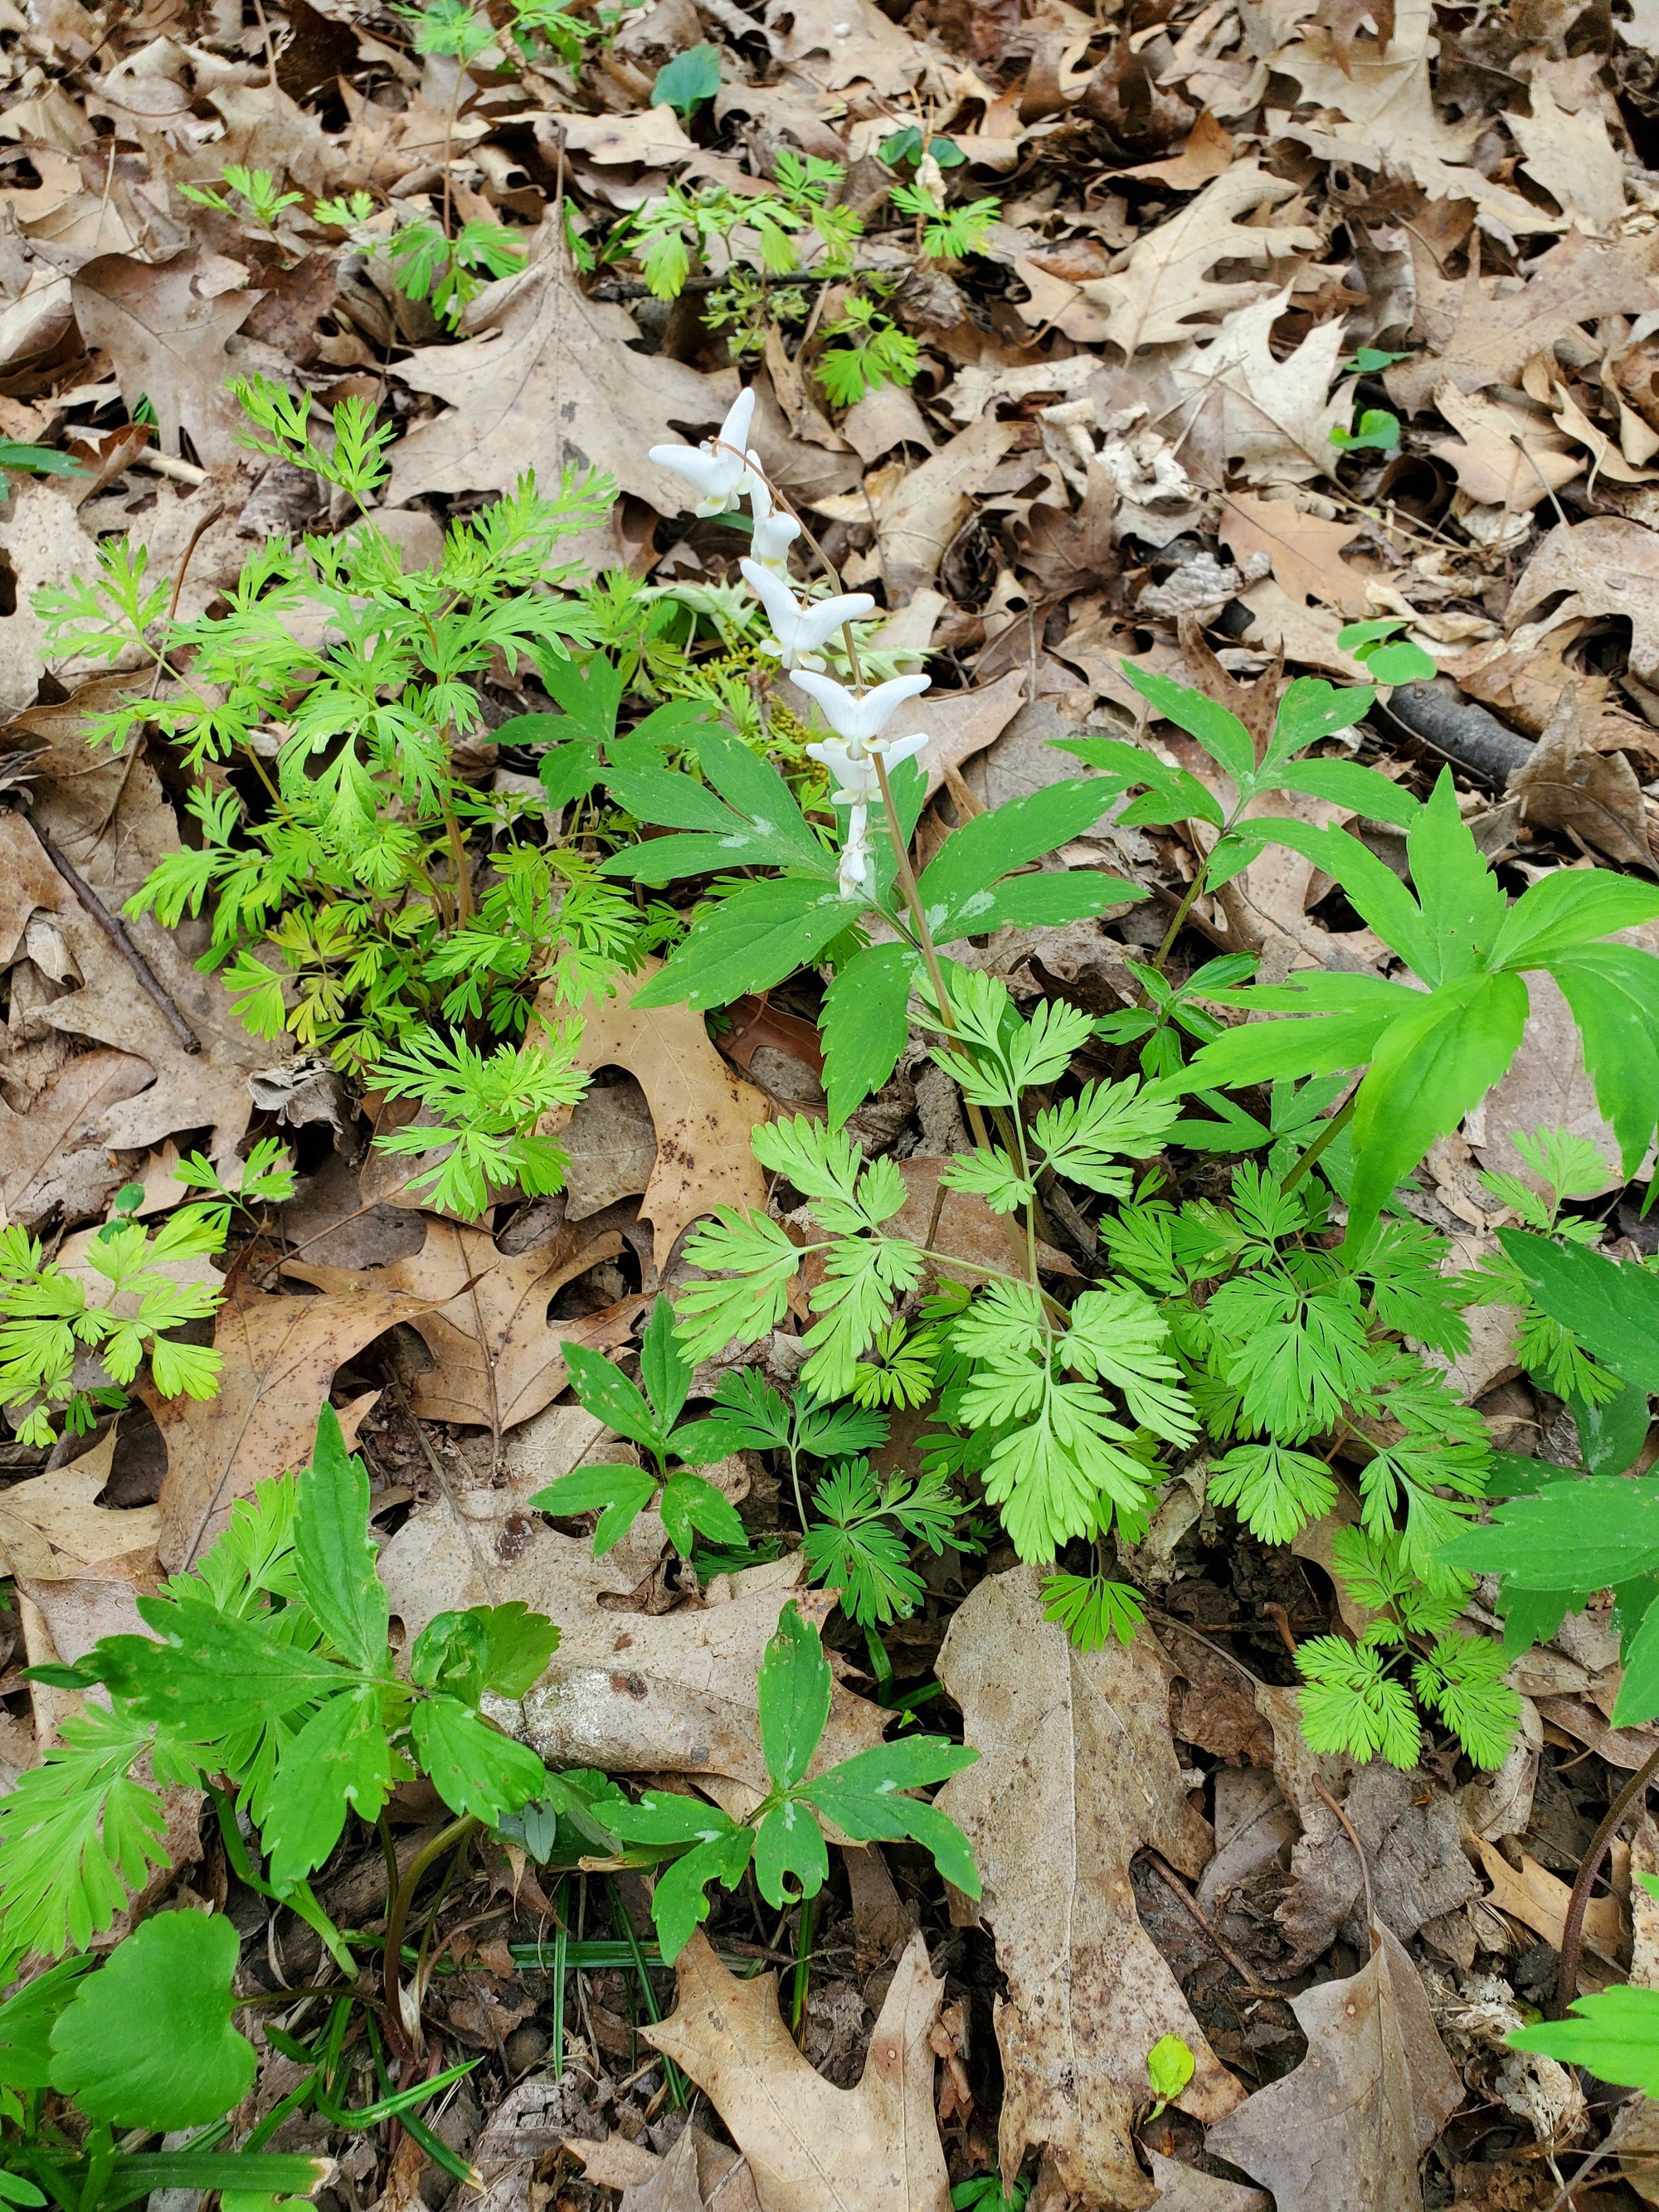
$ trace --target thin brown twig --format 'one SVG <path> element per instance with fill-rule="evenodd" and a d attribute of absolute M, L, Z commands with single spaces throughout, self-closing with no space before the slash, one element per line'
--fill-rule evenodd
<path fill-rule="evenodd" d="M 1592 1838 L 1575 1878 L 1564 1921 L 1555 2005 L 1555 2016 L 1563 2018 L 1577 1993 L 1577 1972 L 1582 1948 L 1583 1923 L 1591 1890 L 1614 1834 L 1633 1804 L 1641 1803 L 1659 1765 L 1659 1749 L 1656 1749 L 1619 1791 Z"/>
<path fill-rule="evenodd" d="M 1252 1972 L 1225 1942 L 1180 1880 L 1176 1873 L 1155 1850 L 1149 1850 L 1146 1856 L 1153 1871 L 1177 1899 L 1222 1959 L 1240 1976 L 1251 1996 L 1279 1999 L 1283 1996 L 1259 1984 Z"/>
<path fill-rule="evenodd" d="M 119 917 L 111 914 L 89 885 L 39 824 L 33 824 L 43 850 L 88 915 L 130 967 L 138 984 L 162 1015 L 181 1048 L 192 1055 L 202 1051 L 201 1042 L 148 964 Z"/>

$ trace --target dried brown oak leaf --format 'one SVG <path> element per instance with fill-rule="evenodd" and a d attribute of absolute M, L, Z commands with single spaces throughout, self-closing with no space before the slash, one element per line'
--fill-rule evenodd
<path fill-rule="evenodd" d="M 448 402 L 449 411 L 410 430 L 394 449 L 386 503 L 398 506 L 426 491 L 509 490 L 527 469 L 553 486 L 567 465 L 605 471 L 622 491 L 636 494 L 668 515 L 684 505 L 684 480 L 647 458 L 649 446 L 665 441 L 665 423 L 692 432 L 720 419 L 735 388 L 729 373 L 708 377 L 666 356 L 635 351 L 639 330 L 623 308 L 588 298 L 571 280 L 568 265 L 548 229 L 538 234 L 530 266 L 495 295 L 492 328 L 464 342 L 418 349 L 394 371 L 402 382 Z"/>
<path fill-rule="evenodd" d="M 1516 583 L 1505 620 L 1510 629 L 1556 594 L 1567 594 L 1551 608 L 1546 621 L 1551 627 L 1573 618 L 1602 615 L 1626 616 L 1632 623 L 1631 671 L 1648 684 L 1659 685 L 1659 534 L 1625 517 L 1599 514 L 1577 525 L 1559 523 L 1547 534 Z"/>
<path fill-rule="evenodd" d="M 1238 163 L 1208 184 L 1185 208 L 1139 238 L 1122 270 L 1115 275 L 1085 280 L 1079 289 L 1105 313 L 1103 337 L 1130 358 L 1143 346 L 1179 343 L 1201 334 L 1194 325 L 1213 319 L 1259 298 L 1265 287 L 1256 280 L 1212 282 L 1208 273 L 1224 261 L 1261 265 L 1272 256 L 1314 250 L 1317 234 L 1303 224 L 1278 227 L 1244 223 L 1240 218 L 1290 197 L 1294 188 L 1249 161 Z"/>
<path fill-rule="evenodd" d="M 663 1268 L 678 1238 L 690 1223 L 723 1206 L 741 1209 L 764 1208 L 767 1184 L 750 1149 L 751 1132 L 768 1118 L 769 1104 L 763 1091 L 737 1079 L 708 1038 L 703 1018 L 683 1005 L 635 1010 L 626 1000 L 657 970 L 653 961 L 609 1000 L 586 1001 L 580 1011 L 583 1028 L 576 1066 L 590 1072 L 614 1065 L 633 1074 L 644 1091 L 656 1134 L 657 1155 L 641 1201 L 641 1216 L 653 1224 L 655 1264 Z M 536 1012 L 550 1027 L 568 1013 L 545 993 Z M 569 1115 L 560 1113 L 545 1120 L 542 1127 L 555 1133 Z"/>
<path fill-rule="evenodd" d="M 907 471 L 896 464 L 874 473 L 868 487 L 853 492 L 827 495 L 811 502 L 817 511 L 832 519 L 860 525 L 875 521 L 881 570 L 891 605 L 899 605 L 933 580 L 947 549 L 973 510 L 974 499 L 1017 439 L 1017 427 L 982 415 L 918 467 Z"/>
<path fill-rule="evenodd" d="M 245 289 L 204 298 L 196 286 L 202 252 L 194 248 L 164 263 L 151 265 L 125 255 L 102 255 L 83 264 L 73 279 L 73 298 L 78 325 L 88 345 L 109 353 L 130 410 L 146 397 L 153 408 L 162 451 L 179 456 L 180 429 L 187 431 L 200 462 L 210 469 L 245 457 L 236 437 L 244 418 L 225 386 L 237 368 L 227 345 L 250 315 L 260 295 Z"/>
<path fill-rule="evenodd" d="M 1316 599 L 1352 618 L 1364 615 L 1367 604 L 1364 577 L 1341 561 L 1341 551 L 1358 535 L 1362 526 L 1346 526 L 1301 510 L 1291 499 L 1269 500 L 1243 491 L 1224 493 L 1218 534 L 1236 560 L 1243 562 L 1253 553 L 1267 555 L 1274 577 L 1288 595 L 1305 601 Z"/>
<path fill-rule="evenodd" d="M 1425 407 L 1442 378 L 1466 392 L 1517 383 L 1523 363 L 1576 325 L 1612 313 L 1638 314 L 1659 307 L 1659 289 L 1651 277 L 1652 240 L 1631 237 L 1604 246 L 1574 232 L 1535 264 L 1525 284 L 1500 295 L 1493 289 L 1498 281 L 1441 280 L 1431 263 L 1419 269 L 1418 306 L 1429 335 L 1430 348 L 1388 369 L 1383 380 L 1395 405 L 1410 411 Z"/>
<path fill-rule="evenodd" d="M 1326 1982 L 1288 2000 L 1308 2040 L 1308 2055 L 1293 2072 L 1256 2093 L 1207 2136 L 1206 2147 L 1270 2188 L 1279 2212 L 1422 2212 L 1419 2161 L 1463 2100 L 1463 2084 L 1441 2043 L 1420 1979 L 1407 1952 L 1379 1923 L 1371 1923 L 1372 1959 L 1360 1972 L 1346 1979 Z"/>
<path fill-rule="evenodd" d="M 774 32 L 778 58 L 809 80 L 833 91 L 860 78 L 867 79 L 875 95 L 889 98 L 904 93 L 929 62 L 928 51 L 889 18 L 875 0 L 772 0 L 766 12 L 769 27 L 784 26 L 781 38 Z"/>
<path fill-rule="evenodd" d="M 951 2191 L 933 2106 L 934 2054 L 928 2037 L 939 2012 L 945 1984 L 933 1973 L 923 1937 L 914 1936 L 898 1964 L 875 2026 L 862 2077 L 853 2089 L 840 2089 L 819 2075 L 797 2048 L 777 2008 L 775 1973 L 740 1981 L 722 1965 L 704 1936 L 697 1933 L 679 1956 L 678 2009 L 665 2022 L 641 2030 L 645 2039 L 675 2061 L 708 2095 L 749 2163 L 762 2212 L 948 2212 Z"/>
<path fill-rule="evenodd" d="M 1564 214 L 1581 217 L 1587 228 L 1606 231 L 1626 212 L 1625 161 L 1609 137 L 1607 124 L 1595 93 L 1575 113 L 1557 104 L 1544 70 L 1535 69 L 1529 80 L 1530 116 L 1506 112 L 1503 119 L 1523 151 L 1522 170 L 1555 199 Z"/>
<path fill-rule="evenodd" d="M 799 1558 L 784 1559 L 716 1582 L 717 1601 L 660 1614 L 626 1610 L 629 1592 L 653 1576 L 664 1539 L 659 1519 L 647 1512 L 614 1550 L 596 1560 L 589 1539 L 557 1533 L 528 1504 L 555 1468 L 510 1474 L 507 1486 L 464 1489 L 418 1509 L 384 1547 L 379 1566 L 392 1606 L 411 1640 L 439 1611 L 520 1600 L 558 1624 L 562 1639 L 544 1674 L 519 1706 L 497 1700 L 491 1711 L 553 1766 L 582 1765 L 617 1771 L 684 1772 L 738 1817 L 744 1817 L 769 1787 L 758 1733 L 757 1668 L 786 1601 L 820 1626 L 836 1604 L 836 1592 L 803 1589 Z M 815 1772 L 880 1742 L 888 1715 L 837 1684 Z"/>
<path fill-rule="evenodd" d="M 1530 757 L 1509 778 L 1508 793 L 1522 796 L 1523 818 L 1534 825 L 1571 833 L 1615 861 L 1650 870 L 1655 863 L 1648 840 L 1643 791 L 1629 761 L 1621 751 L 1601 751 L 1585 739 L 1577 690 L 1570 683 L 1562 689 L 1552 720 L 1536 742 Z"/>
<path fill-rule="evenodd" d="M 112 1109 L 144 1090 L 154 1079 L 147 1060 L 113 1050 L 89 1052 L 74 1058 L 24 1111 L 15 1111 L 0 1098 L 0 1202 L 9 1220 L 32 1228 L 55 1206 L 64 1206 L 70 1219 L 97 1214 L 125 1175 L 111 1166 L 106 1118 Z"/>
<path fill-rule="evenodd" d="M 5 1574 L 45 1582 L 67 1581 L 99 1571 L 106 1576 L 116 1561 L 136 1568 L 154 1557 L 159 1526 L 158 1510 L 154 1505 L 112 1510 L 94 1502 L 109 1481 L 116 1435 L 112 1429 L 78 1461 L 14 1485 L 0 1494 L 0 1557 Z"/>
<path fill-rule="evenodd" d="M 1333 473 L 1335 457 L 1329 434 L 1334 428 L 1346 428 L 1352 416 L 1353 379 L 1336 380 L 1346 347 L 1341 318 L 1320 322 L 1283 360 L 1275 356 L 1268 342 L 1274 325 L 1291 304 L 1289 287 L 1234 311 L 1212 340 L 1174 363 L 1173 373 L 1184 398 L 1196 404 L 1181 420 L 1194 424 L 1194 435 L 1219 458 L 1237 464 L 1246 483 L 1289 485 Z"/>
<path fill-rule="evenodd" d="M 48 858 L 33 830 L 21 813 L 0 811 L 0 969 L 9 968 L 18 957 L 28 921 L 36 911 L 60 912 L 72 902 L 74 894 Z"/>
<path fill-rule="evenodd" d="M 0 625 L 0 714 L 11 715 L 33 708 L 48 661 L 60 678 L 86 665 L 51 653 L 45 622 L 33 610 L 33 597 L 44 587 L 62 588 L 95 576 L 97 545 L 80 522 L 72 478 L 68 487 L 60 480 L 17 483 L 15 478 L 9 509 L 0 520 L 0 555 L 3 555 L 12 610 Z"/>
<path fill-rule="evenodd" d="M 938 1661 L 939 1678 L 963 1711 L 966 1741 L 981 1753 L 978 1764 L 947 1784 L 935 1802 L 967 1833 L 985 1888 L 979 1917 L 991 1926 L 1008 1991 L 994 2011 L 1006 2083 L 999 2141 L 1005 2187 L 1013 2181 L 1029 2146 L 1043 2145 L 1059 2185 L 1075 2197 L 1134 2211 L 1154 2199 L 1132 2145 L 1133 2119 L 1152 2098 L 1146 2054 L 1164 2034 L 1180 2035 L 1197 2060 L 1181 2107 L 1206 2124 L 1231 2112 L 1244 2093 L 1210 2047 L 1170 1969 L 1139 1923 L 1129 1873 L 1136 1852 L 1151 1846 L 1188 1875 L 1197 1876 L 1212 1850 L 1208 1825 L 1188 1805 L 1170 1729 L 1170 1666 L 1150 1637 L 1083 1654 L 1043 1615 L 1038 1571 L 1024 1565 L 981 1581 L 953 1619 Z"/>
<path fill-rule="evenodd" d="M 408 1317 L 433 1354 L 434 1367 L 413 1378 L 409 1389 L 412 1411 L 421 1419 L 504 1430 L 531 1419 L 564 1389 L 567 1374 L 560 1346 L 567 1339 L 608 1353 L 624 1343 L 647 1300 L 629 1297 L 575 1320 L 550 1319 L 548 1310 L 556 1293 L 577 1276 L 622 1251 L 622 1238 L 614 1233 L 599 1236 L 573 1255 L 562 1238 L 515 1256 L 501 1254 L 486 1232 L 431 1215 L 421 1250 L 378 1268 L 355 1270 L 294 1261 L 285 1263 L 283 1273 L 327 1291 L 404 1295 L 412 1308 Z"/>
<path fill-rule="evenodd" d="M 235 1500 L 250 1495 L 258 1480 L 308 1464 L 320 1405 L 339 1366 L 400 1321 L 418 1319 L 428 1301 L 378 1288 L 337 1297 L 255 1297 L 220 1310 L 213 1340 L 222 1358 L 219 1393 L 211 1400 L 164 1399 L 147 1382 L 140 1392 L 161 1428 L 168 1458 L 159 1499 L 158 1555 L 168 1573 L 181 1571 L 224 1529 Z"/>

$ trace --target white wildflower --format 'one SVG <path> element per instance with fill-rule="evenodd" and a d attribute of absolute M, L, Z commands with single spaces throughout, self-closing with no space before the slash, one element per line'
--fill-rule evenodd
<path fill-rule="evenodd" d="M 743 495 L 753 489 L 757 463 L 747 449 L 755 405 L 755 392 L 752 386 L 739 392 L 716 435 L 695 447 L 682 444 L 657 446 L 649 449 L 649 459 L 685 477 L 701 495 L 693 511 L 700 517 L 715 516 L 736 507 Z"/>
<path fill-rule="evenodd" d="M 838 682 L 823 674 L 804 673 L 795 678 L 800 688 L 817 700 L 831 729 L 857 752 L 878 738 L 899 705 L 931 688 L 931 678 L 923 673 L 896 677 L 861 693 L 854 693 Z"/>
<path fill-rule="evenodd" d="M 742 574 L 760 599 L 772 626 L 773 635 L 763 648 L 776 653 L 784 669 L 796 672 L 823 669 L 822 647 L 844 623 L 868 615 L 874 611 L 874 599 L 867 593 L 850 594 L 813 602 L 799 601 L 787 582 L 752 559 L 745 558 L 739 563 Z"/>
<path fill-rule="evenodd" d="M 751 452 L 750 492 L 753 518 L 753 559 L 761 568 L 787 579 L 789 550 L 802 529 L 799 520 L 776 509 L 757 456 Z"/>

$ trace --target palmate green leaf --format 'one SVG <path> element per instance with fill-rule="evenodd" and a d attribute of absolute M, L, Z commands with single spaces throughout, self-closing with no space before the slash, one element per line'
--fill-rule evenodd
<path fill-rule="evenodd" d="M 759 1724 L 763 1753 L 775 1785 L 782 1790 L 793 1788 L 804 1778 L 828 1720 L 834 1679 L 817 1629 L 805 1620 L 793 1599 L 781 1612 L 777 1630 L 766 1645 L 758 1675 Z"/>
<path fill-rule="evenodd" d="M 977 1751 L 939 1737 L 909 1735 L 860 1753 L 801 1787 L 799 1793 L 856 1841 L 897 1840 L 907 1836 L 928 1850 L 941 1876 L 970 1898 L 981 1896 L 981 1883 L 968 1841 L 956 1825 L 930 1805 L 904 1793 L 939 1783 L 977 1761 Z"/>
<path fill-rule="evenodd" d="M 1534 1302 L 1548 1317 L 1570 1331 L 1623 1380 L 1647 1392 L 1659 1391 L 1659 1279 L 1638 1266 L 1617 1263 L 1573 1243 L 1559 1243 L 1521 1230 L 1499 1231 L 1501 1249 L 1517 1268 Z"/>
<path fill-rule="evenodd" d="M 569 1517 L 597 1510 L 600 1516 L 593 1533 L 593 1557 L 602 1557 L 619 1541 L 651 1500 L 658 1486 L 655 1474 L 644 1468 L 608 1464 L 575 1468 L 532 1495 L 529 1502 L 538 1510 L 559 1517 Z"/>
<path fill-rule="evenodd" d="M 836 973 L 825 995 L 820 1022 L 830 1127 L 838 1131 L 855 1108 L 887 1082 L 903 1049 L 908 1033 L 907 1010 L 920 957 L 902 943 L 887 943 L 862 949 Z"/>
<path fill-rule="evenodd" d="M 573 1389 L 584 1409 L 614 1431 L 660 1455 L 664 1445 L 665 1424 L 659 1424 L 640 1389 L 614 1363 L 577 1342 L 567 1340 L 561 1346 Z M 583 1510 L 567 1506 L 565 1511 Z"/>
<path fill-rule="evenodd" d="M 1008 927 L 1058 927 L 1072 921 L 1103 915 L 1111 908 L 1152 896 L 1144 887 L 1090 868 L 1038 872 L 1004 878 L 992 887 L 989 906 L 975 916 L 972 934 L 990 933 Z"/>
<path fill-rule="evenodd" d="M 1419 809 L 1407 834 L 1407 855 L 1421 913 L 1421 939 L 1419 955 L 1409 963 L 1430 986 L 1441 986 L 1474 975 L 1488 964 L 1508 916 L 1508 900 L 1486 858 L 1479 849 L 1460 811 L 1450 768 L 1443 769 L 1428 801 Z"/>
<path fill-rule="evenodd" d="M 1408 830 L 1422 803 L 1388 777 L 1356 762 L 1323 758 L 1296 763 L 1273 770 L 1271 781 L 1277 787 L 1326 799 L 1370 818 Z"/>
<path fill-rule="evenodd" d="M 154 1869 L 167 1864 L 164 1811 L 155 1790 L 131 1778 L 131 1771 L 149 1746 L 153 1729 L 128 1711 L 90 1704 L 82 1714 L 64 1721 L 59 1742 L 46 1747 L 40 1765 L 25 1772 L 0 1802 L 0 1940 L 7 1952 L 55 1958 L 69 1948 L 82 1949 L 107 1928 Z"/>
<path fill-rule="evenodd" d="M 1534 1495 L 1512 1498 L 1497 1505 L 1488 1524 L 1467 1529 L 1445 1547 L 1439 1556 L 1449 1565 L 1478 1574 L 1497 1572 L 1520 1590 L 1556 1591 L 1565 1587 L 1589 1593 L 1659 1569 L 1659 1476 L 1555 1480 Z"/>
<path fill-rule="evenodd" d="M 1619 1984 L 1574 1999 L 1568 2019 L 1537 2021 L 1508 2035 L 1508 2044 L 1515 2050 L 1547 2055 L 1566 2065 L 1583 2065 L 1601 2081 L 1659 2095 L 1659 1990 L 1630 1984 Z"/>
<path fill-rule="evenodd" d="M 179 1910 L 154 1916 L 118 1946 L 100 1971 L 84 1979 L 52 2032 L 53 2085 L 94 2119 L 155 2131 L 192 2127 L 216 2119 L 237 2105 L 254 2079 L 255 2048 L 233 2025 L 232 1980 L 241 1948 L 237 1930 L 224 1917 Z"/>
<path fill-rule="evenodd" d="M 714 1544 L 743 1549 L 748 1543 L 747 1531 L 735 1508 L 718 1488 L 704 1478 L 682 1470 L 669 1476 L 658 1506 L 669 1538 L 684 1558 L 690 1556 L 699 1533 Z"/>
<path fill-rule="evenodd" d="M 542 1759 L 527 1746 L 493 1729 L 474 1711 L 453 1697 L 435 1695 L 417 1704 L 410 1717 L 410 1738 L 421 1765 L 446 1803 L 456 1813 L 473 1816 L 493 1826 L 503 1814 L 514 1812 L 542 1794 L 548 1778 Z"/>
<path fill-rule="evenodd" d="M 1453 982 L 1431 994 L 1419 1012 L 1395 1021 L 1378 1041 L 1369 1071 L 1360 1085 L 1352 1129 L 1356 1165 L 1348 1195 L 1350 1246 L 1360 1246 L 1395 1187 L 1426 1153 L 1437 1138 L 1454 1129 L 1505 1073 L 1518 1049 L 1528 1012 L 1527 990 L 1518 977 L 1501 973 Z M 1448 947 L 1455 944 L 1455 924 L 1444 923 Z"/>
<path fill-rule="evenodd" d="M 789 1798 L 767 1813 L 757 1826 L 753 1853 L 756 1879 L 763 1898 L 776 1909 L 817 1894 L 829 1877 L 829 1851 L 816 1814 L 800 1798 Z"/>
<path fill-rule="evenodd" d="M 375 1548 L 368 1534 L 369 1483 L 362 1462 L 347 1451 L 336 1410 L 325 1401 L 319 1409 L 312 1466 L 300 1479 L 295 1529 L 295 1556 L 301 1594 L 325 1636 L 351 1664 L 366 1674 L 384 1671 L 387 1660 L 388 1599 L 377 1573 Z"/>
<path fill-rule="evenodd" d="M 863 1462 L 837 1469 L 814 1491 L 814 1506 L 826 1518 L 812 1523 L 803 1535 L 802 1553 L 811 1581 L 839 1589 L 842 1609 L 860 1626 L 882 1626 L 910 1614 L 925 1593 L 925 1583 L 909 1565 L 908 1542 L 883 1519 L 879 1486 Z"/>
<path fill-rule="evenodd" d="M 1259 1011 L 1307 1015 L 1309 1018 L 1291 1023 L 1252 1023 L 1229 1030 L 1203 1046 L 1168 1087 L 1184 1091 L 1222 1086 L 1240 1087 L 1291 1077 L 1327 1076 L 1360 1066 L 1370 1059 L 1381 1036 L 1392 1022 L 1422 1008 L 1423 995 L 1379 977 L 1325 974 L 1282 986 L 1206 993 L 1212 1003 Z"/>
<path fill-rule="evenodd" d="M 338 1843 L 349 1810 L 372 1824 L 380 1812 L 392 1780 L 392 1753 L 383 1718 L 384 1693 L 377 1684 L 347 1690 L 321 1704 L 283 1747 L 262 1828 L 269 1856 L 269 1880 L 283 1893 L 324 1863 Z"/>
<path fill-rule="evenodd" d="M 636 1009 L 684 1002 L 696 1012 L 726 1005 L 744 994 L 769 988 L 817 957 L 848 926 L 860 910 L 844 900 L 833 883 L 793 876 L 746 884 L 702 909 L 683 944 L 631 1002 Z"/>

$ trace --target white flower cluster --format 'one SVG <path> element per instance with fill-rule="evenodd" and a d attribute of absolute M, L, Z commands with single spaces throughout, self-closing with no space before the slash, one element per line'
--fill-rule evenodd
<path fill-rule="evenodd" d="M 842 627 L 875 611 L 872 596 L 858 592 L 812 601 L 799 600 L 787 579 L 788 554 L 801 526 L 775 508 L 762 463 L 748 444 L 755 404 L 753 388 L 744 388 L 734 402 L 717 434 L 696 447 L 664 445 L 650 449 L 649 459 L 685 477 L 699 495 L 694 512 L 702 518 L 734 508 L 746 495 L 752 504 L 754 553 L 739 563 L 742 574 L 761 601 L 773 630 L 766 646 L 801 690 L 816 699 L 834 736 L 805 750 L 828 768 L 834 781 L 833 803 L 851 809 L 837 878 L 843 896 L 867 896 L 873 889 L 873 860 L 869 835 L 869 806 L 881 796 L 878 763 L 888 770 L 920 753 L 927 741 L 924 733 L 891 738 L 883 733 L 897 707 L 931 687 L 927 674 L 897 677 L 869 690 L 850 690 L 825 673 L 822 647 Z"/>

